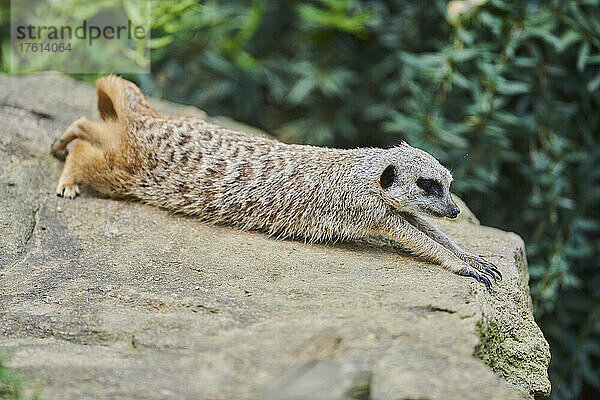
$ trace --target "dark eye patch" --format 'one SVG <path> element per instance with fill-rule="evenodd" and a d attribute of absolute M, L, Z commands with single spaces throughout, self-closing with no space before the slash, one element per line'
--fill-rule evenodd
<path fill-rule="evenodd" d="M 417 181 L 418 187 L 425 191 L 426 195 L 434 195 L 442 197 L 443 192 L 441 184 L 438 181 L 430 179 L 420 178 Z"/>

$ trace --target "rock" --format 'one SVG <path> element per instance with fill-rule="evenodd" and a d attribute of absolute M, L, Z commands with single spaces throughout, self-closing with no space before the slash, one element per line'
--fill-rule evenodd
<path fill-rule="evenodd" d="M 460 277 L 386 247 L 352 243 L 329 245 L 275 239 L 258 232 L 244 232 L 225 226 L 213 226 L 142 204 L 103 198 L 87 188 L 75 201 L 57 198 L 53 192 L 63 164 L 50 156 L 49 146 L 77 116 L 96 116 L 94 87 L 51 72 L 23 77 L 0 76 L 0 223 L 1 324 L 0 347 L 10 358 L 9 365 L 30 378 L 27 390 L 45 399 L 117 398 L 140 399 L 180 398 L 185 399 L 380 399 L 403 398 L 455 399 L 520 399 L 548 397 L 550 386 L 547 374 L 549 347 L 533 318 L 524 245 L 518 235 L 479 225 L 465 205 L 458 221 L 436 221 L 460 246 L 497 262 L 505 277 L 491 292 L 472 279 Z M 200 110 L 153 101 L 161 111 L 206 116 Z"/>

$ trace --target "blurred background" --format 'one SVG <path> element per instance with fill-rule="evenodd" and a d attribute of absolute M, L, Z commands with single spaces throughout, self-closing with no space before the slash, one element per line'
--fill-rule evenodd
<path fill-rule="evenodd" d="M 549 1 L 459 0 L 452 1 L 350 0 L 179 0 L 152 0 L 151 74 L 124 76 L 140 85 L 145 93 L 177 102 L 195 105 L 213 115 L 224 115 L 268 131 L 283 141 L 340 147 L 391 146 L 404 140 L 433 154 L 452 170 L 455 177 L 454 191 L 468 203 L 483 224 L 519 233 L 526 241 L 531 279 L 530 285 L 537 320 L 551 346 L 552 399 L 591 399 L 600 397 L 600 9 L 598 0 Z M 9 0 L 0 0 L 0 70 L 9 71 Z M 94 8 L 78 9 L 76 0 L 61 2 L 83 18 L 110 7 L 123 7 L 127 0 L 99 0 Z M 97 76 L 80 75 L 75 78 L 93 81 Z"/>

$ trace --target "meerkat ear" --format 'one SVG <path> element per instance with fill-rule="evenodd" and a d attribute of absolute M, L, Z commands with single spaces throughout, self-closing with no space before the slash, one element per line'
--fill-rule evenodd
<path fill-rule="evenodd" d="M 97 92 L 98 100 L 97 104 L 99 113 L 103 121 L 104 120 L 117 120 L 118 116 L 115 110 L 114 105 L 112 100 L 102 89 L 98 88 Z"/>
<path fill-rule="evenodd" d="M 392 165 L 387 166 L 380 176 L 379 182 L 381 186 L 383 189 L 387 189 L 392 186 L 396 176 L 396 171 L 394 166 Z"/>

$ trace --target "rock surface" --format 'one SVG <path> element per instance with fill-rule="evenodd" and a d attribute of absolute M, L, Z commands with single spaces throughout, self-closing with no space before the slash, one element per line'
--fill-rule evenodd
<path fill-rule="evenodd" d="M 10 357 L 9 365 L 31 378 L 28 390 L 44 399 L 120 398 L 135 399 L 482 399 L 545 398 L 551 389 L 547 374 L 549 347 L 532 316 L 524 244 L 517 235 L 482 226 L 466 210 L 457 221 L 435 221 L 463 247 L 497 262 L 505 278 L 490 293 L 480 284 L 389 249 L 366 244 L 314 244 L 270 238 L 261 233 L 240 231 L 224 226 L 213 226 L 137 203 L 105 199 L 88 190 L 74 201 L 55 197 L 54 189 L 63 164 L 49 155 L 50 144 L 78 116 L 96 117 L 94 87 L 52 73 L 21 77 L 0 76 L 0 350 Z M 163 112 L 205 115 L 200 110 L 154 101 L 154 105 Z"/>

